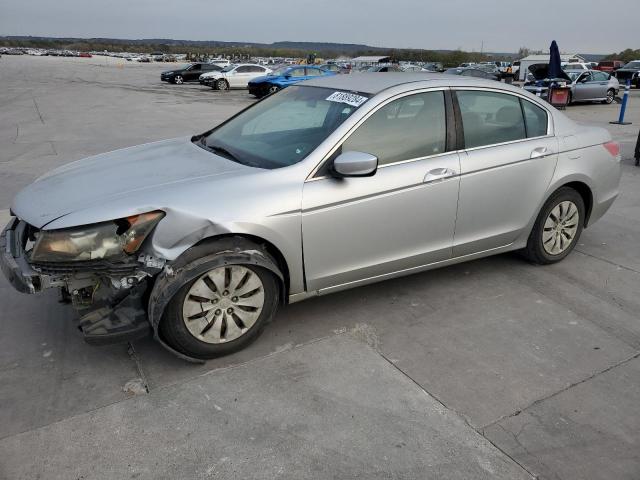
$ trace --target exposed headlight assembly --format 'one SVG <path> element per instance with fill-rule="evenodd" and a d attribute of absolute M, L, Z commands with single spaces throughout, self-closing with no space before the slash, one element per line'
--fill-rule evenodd
<path fill-rule="evenodd" d="M 54 262 L 85 261 L 107 259 L 134 253 L 138 250 L 142 243 L 155 226 L 164 217 L 164 212 L 155 211 L 111 221 L 60 230 L 39 231 L 36 235 L 36 241 L 29 259 L 34 262 Z"/>

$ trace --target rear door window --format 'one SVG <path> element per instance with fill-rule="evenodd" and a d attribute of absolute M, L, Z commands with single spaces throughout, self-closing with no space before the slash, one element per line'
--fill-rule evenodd
<path fill-rule="evenodd" d="M 548 119 L 546 111 L 540 107 L 524 99 L 520 99 L 525 118 L 527 138 L 530 138 L 543 136 L 547 135 Z"/>
<path fill-rule="evenodd" d="M 470 148 L 485 146 L 523 139 L 527 138 L 524 118 L 518 97 L 513 95 L 486 91 L 469 91 L 456 91 L 463 124 L 465 147 Z"/>

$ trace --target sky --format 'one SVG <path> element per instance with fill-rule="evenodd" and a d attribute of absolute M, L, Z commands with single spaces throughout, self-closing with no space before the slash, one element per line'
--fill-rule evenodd
<path fill-rule="evenodd" d="M 546 50 L 553 39 L 557 40 L 561 50 L 568 53 L 612 53 L 628 48 L 640 49 L 640 0 L 622 0 L 607 2 L 591 0 L 537 1 L 499 0 L 278 0 L 179 0 L 175 1 L 151 0 L 0 0 L 0 35 L 25 35 L 63 37 L 164 38 L 192 40 L 215 40 L 240 42 L 309 41 L 365 44 L 380 47 L 438 49 L 460 49 L 472 51 L 515 52 L 521 47 Z"/>

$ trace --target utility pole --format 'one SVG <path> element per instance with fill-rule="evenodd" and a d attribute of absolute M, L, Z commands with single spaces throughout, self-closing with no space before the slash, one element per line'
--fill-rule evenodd
<path fill-rule="evenodd" d="M 481 44 L 481 48 L 480 53 L 482 57 L 483 54 L 483 48 L 484 42 L 482 39 Z"/>

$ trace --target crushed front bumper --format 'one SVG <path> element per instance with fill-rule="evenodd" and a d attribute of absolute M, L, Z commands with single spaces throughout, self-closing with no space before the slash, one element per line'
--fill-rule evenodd
<path fill-rule="evenodd" d="M 148 288 L 148 279 L 158 273 L 163 268 L 161 264 L 149 266 L 139 262 L 115 266 L 94 265 L 74 265 L 72 269 L 68 264 L 50 264 L 46 266 L 30 265 L 24 250 L 29 225 L 14 217 L 0 234 L 0 269 L 13 287 L 21 293 L 33 294 L 49 288 L 61 288 L 62 298 L 69 299 L 80 315 L 77 323 L 87 342 L 93 344 L 107 344 L 128 341 L 147 335 L 151 330 L 147 317 L 145 295 Z"/>
<path fill-rule="evenodd" d="M 25 222 L 20 222 L 17 218 L 13 218 L 5 228 L 0 235 L 0 268 L 5 276 L 13 287 L 20 292 L 24 293 L 33 294 L 38 292 L 46 288 L 50 288 L 54 286 L 61 286 L 61 284 L 56 284 L 59 279 L 47 275 L 43 276 L 31 268 L 24 256 L 22 240 L 26 226 Z"/>

